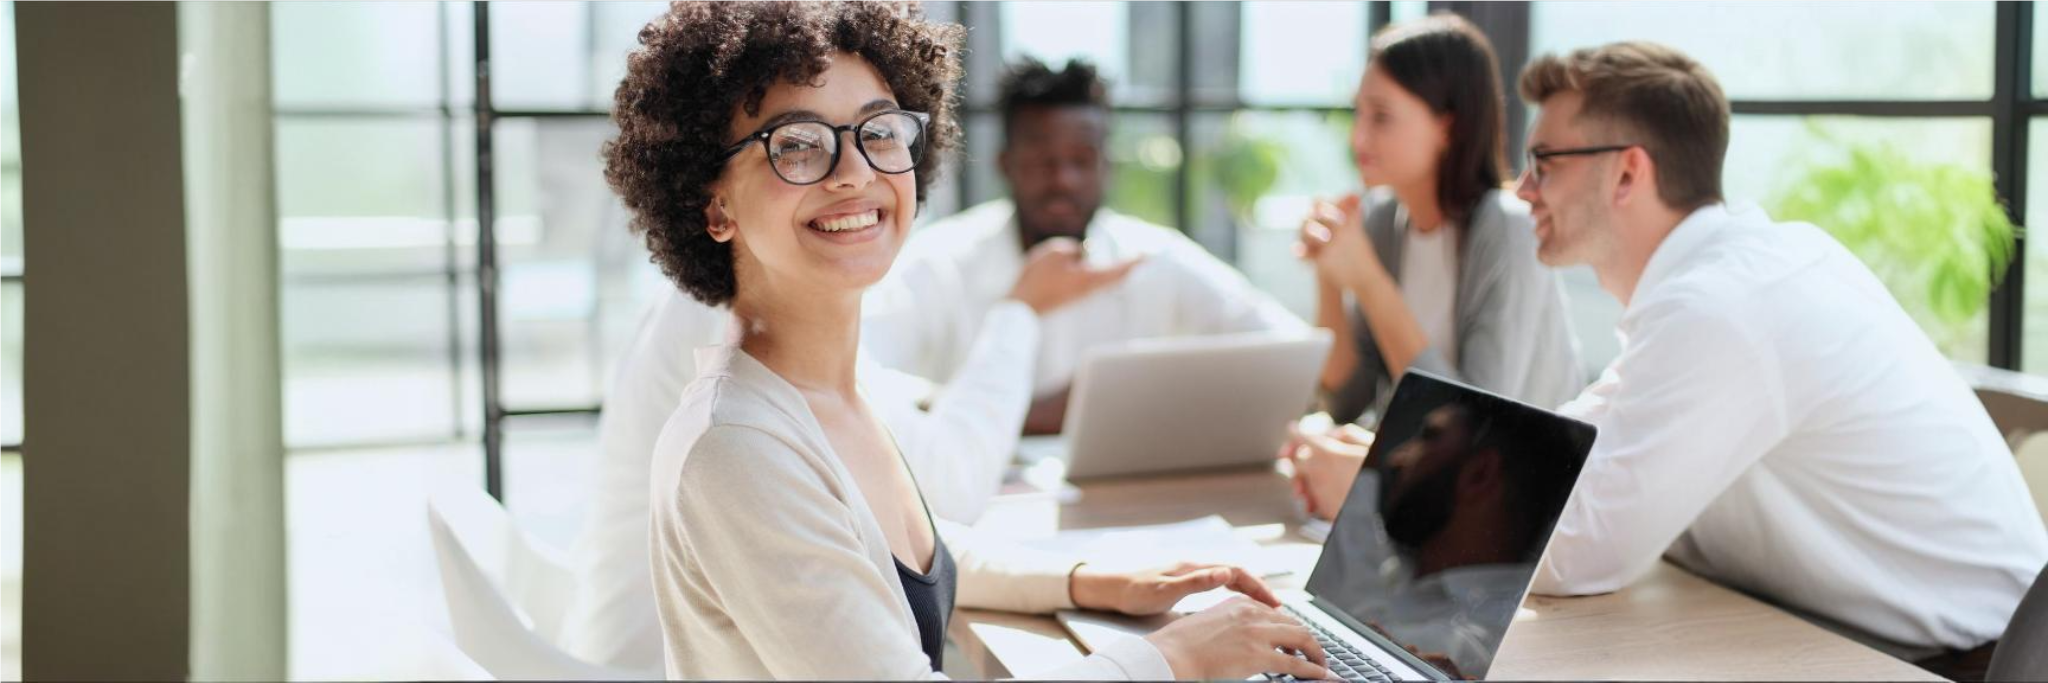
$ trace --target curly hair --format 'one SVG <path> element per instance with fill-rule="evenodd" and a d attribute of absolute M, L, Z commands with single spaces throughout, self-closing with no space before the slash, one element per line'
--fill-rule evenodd
<path fill-rule="evenodd" d="M 644 238 L 654 263 L 681 289 L 709 306 L 727 305 L 736 294 L 732 247 L 708 236 L 705 210 L 712 200 L 710 188 L 724 170 L 721 154 L 731 141 L 729 127 L 740 106 L 755 116 L 769 88 L 777 83 L 810 84 L 827 69 L 834 53 L 858 54 L 876 68 L 902 108 L 929 114 L 926 152 L 915 169 L 916 198 L 920 206 L 960 133 L 954 117 L 962 27 L 927 22 L 916 3 L 710 2 L 679 1 L 638 33 L 640 46 L 628 58 L 627 73 L 615 93 L 612 117 L 619 134 L 603 146 L 606 180 L 631 213 L 630 229 Z"/>

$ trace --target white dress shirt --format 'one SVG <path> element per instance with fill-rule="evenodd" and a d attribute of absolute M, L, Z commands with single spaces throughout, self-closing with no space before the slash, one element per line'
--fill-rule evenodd
<path fill-rule="evenodd" d="M 799 391 L 736 346 L 716 346 L 699 352 L 700 377 L 689 385 L 656 445 L 650 492 L 653 504 L 653 573 L 670 677 L 689 679 L 851 679 L 892 680 L 939 678 L 925 653 L 888 542 L 856 482 L 842 464 Z M 977 540 L 971 528 L 934 520 L 958 566 L 958 607 L 1041 613 L 1071 607 L 1067 578 L 1076 563 Z M 1145 639 L 1123 639 L 1068 667 L 1029 674 L 1038 678 L 1169 680 L 1174 674 L 1162 655 Z"/>
<path fill-rule="evenodd" d="M 620 359 L 602 413 L 589 520 L 573 552 L 580 585 L 570 611 L 569 652 L 585 660 L 654 675 L 661 671 L 661 643 L 649 567 L 649 476 L 656 438 L 698 370 L 691 350 L 725 340 L 730 313 L 696 301 L 674 290 L 648 311 L 637 334 Z M 1026 305 L 1009 300 L 989 309 L 980 328 L 987 332 L 970 353 L 967 367 L 945 387 L 865 361 L 859 374 L 872 399 L 871 406 L 895 435 L 934 515 L 961 523 L 974 523 L 1000 486 L 1003 473 L 1015 450 L 1029 401 L 1030 360 L 1037 341 L 1037 318 Z"/>
<path fill-rule="evenodd" d="M 1118 263 L 1142 255 L 1146 257 L 1121 283 L 1043 316 L 1035 366 L 1034 395 L 1045 396 L 1066 389 L 1079 363 L 1090 350 L 1139 338 L 1274 330 L 1305 331 L 1308 325 L 1251 284 L 1243 276 L 1179 232 L 1122 215 L 1099 208 L 1082 241 L 1088 263 L 1102 265 Z M 864 308 L 863 346 L 881 364 L 947 384 L 967 360 L 989 309 L 1008 296 L 1025 263 L 1013 206 L 1006 200 L 995 200 L 936 222 L 914 233 L 885 282 L 871 290 Z"/>
<path fill-rule="evenodd" d="M 1563 409 L 1600 429 L 1585 470 L 1560 522 L 1534 587 L 1542 593 L 1577 594 L 1615 591 L 1645 573 L 1662 555 L 1705 576 L 1903 647 L 1966 650 L 1999 637 L 2035 575 L 2048 563 L 2048 536 L 2009 450 L 1970 389 L 1869 270 L 1827 234 L 1809 224 L 1775 223 L 1758 208 L 1712 205 L 1695 211 L 1664 240 L 1648 263 L 1620 323 L 1624 349 L 1596 384 Z"/>

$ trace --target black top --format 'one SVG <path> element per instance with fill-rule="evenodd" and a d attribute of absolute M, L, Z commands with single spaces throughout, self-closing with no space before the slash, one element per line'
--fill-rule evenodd
<path fill-rule="evenodd" d="M 935 533 L 932 565 L 928 574 L 920 574 L 903 564 L 900 559 L 895 562 L 909 605 L 919 629 L 921 643 L 935 672 L 942 669 L 942 657 L 947 622 L 953 609 L 956 587 L 955 565 L 942 540 Z"/>

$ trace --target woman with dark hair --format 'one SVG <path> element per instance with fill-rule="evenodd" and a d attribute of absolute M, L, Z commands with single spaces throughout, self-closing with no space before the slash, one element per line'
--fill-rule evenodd
<path fill-rule="evenodd" d="M 1465 20 L 1447 13 L 1388 27 L 1374 38 L 1355 103 L 1352 154 L 1368 194 L 1317 204 L 1303 224 L 1297 253 L 1314 264 L 1318 285 L 1317 326 L 1332 328 L 1337 338 L 1320 377 L 1327 409 L 1338 423 L 1352 422 L 1381 404 L 1403 372 L 1416 368 L 1539 406 L 1555 407 L 1574 397 L 1583 383 L 1559 281 L 1536 258 L 1536 237 L 1527 206 L 1501 187 L 1506 179 L 1503 92 L 1495 54 L 1486 37 Z M 1332 518 L 1362 459 L 1365 439 L 1357 428 L 1345 428 L 1324 439 L 1315 434 L 1288 445 L 1284 456 L 1295 457 L 1301 487 L 1313 514 Z"/>
<path fill-rule="evenodd" d="M 1226 678 L 1273 670 L 1305 677 L 1328 676 L 1312 635 L 1277 610 L 1275 596 L 1256 578 L 1233 566 L 1182 564 L 1162 571 L 1122 572 L 1001 550 L 930 517 L 897 445 L 868 404 L 855 370 L 862 292 L 888 271 L 946 151 L 959 138 L 953 111 L 961 28 L 927 23 L 914 5 L 871 3 L 678 3 L 643 30 L 613 107 L 619 135 L 605 147 L 606 175 L 665 274 L 698 300 L 732 310 L 729 341 L 698 351 L 698 372 L 656 443 L 651 476 L 653 578 L 669 675 L 680 678 L 910 679 L 936 676 L 954 598 L 963 607 L 1045 612 L 1069 606 L 1155 615 L 1191 593 L 1227 586 L 1247 595 L 1041 676 L 1085 678 Z"/>

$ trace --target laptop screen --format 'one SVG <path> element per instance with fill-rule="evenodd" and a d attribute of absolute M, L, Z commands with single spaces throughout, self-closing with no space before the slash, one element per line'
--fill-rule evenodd
<path fill-rule="evenodd" d="M 1534 570 L 1577 479 L 1595 434 L 1592 426 L 1416 371 L 1403 377 L 1380 422 L 1366 464 L 1335 521 L 1306 589 L 1316 598 L 1405 647 L 1453 678 L 1483 679 L 1526 591 Z"/>

